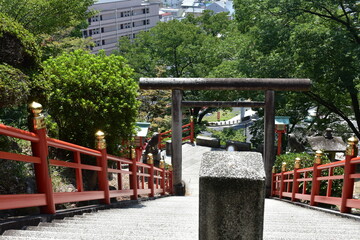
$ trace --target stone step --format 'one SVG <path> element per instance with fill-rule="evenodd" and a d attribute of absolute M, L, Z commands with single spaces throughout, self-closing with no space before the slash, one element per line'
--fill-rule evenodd
<path fill-rule="evenodd" d="M 146 240 L 167 239 L 171 240 L 180 239 L 197 239 L 197 234 L 179 233 L 168 232 L 166 233 L 160 233 L 156 231 L 154 232 L 156 233 L 138 231 L 134 232 L 130 231 L 119 232 L 118 234 L 110 234 L 99 232 L 98 234 L 90 233 L 79 233 L 75 235 L 73 233 L 63 232 L 48 231 L 44 232 L 26 230 L 28 231 L 20 230 L 8 230 L 4 232 L 3 237 L 8 237 L 12 236 L 19 237 L 25 237 L 41 239 L 41 238 L 46 239 L 85 239 L 90 240 L 95 239 L 93 240 L 106 239 L 115 239 L 128 240 L 141 239 Z"/>

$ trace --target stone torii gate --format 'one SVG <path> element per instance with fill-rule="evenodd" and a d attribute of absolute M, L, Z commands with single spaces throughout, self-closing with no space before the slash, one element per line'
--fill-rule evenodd
<path fill-rule="evenodd" d="M 185 192 L 182 179 L 182 106 L 195 106 L 250 107 L 265 107 L 265 119 L 264 123 L 265 127 L 264 136 L 264 153 L 263 153 L 266 176 L 266 195 L 269 196 L 271 187 L 271 170 L 274 162 L 275 112 L 274 101 L 275 103 L 275 91 L 309 91 L 312 82 L 308 79 L 276 78 L 140 78 L 139 85 L 141 89 L 148 90 L 153 90 L 157 89 L 166 90 L 172 90 L 172 154 L 173 176 L 174 191 L 175 195 L 181 195 Z M 188 102 L 182 101 L 182 90 L 260 90 L 265 91 L 265 102 Z"/>

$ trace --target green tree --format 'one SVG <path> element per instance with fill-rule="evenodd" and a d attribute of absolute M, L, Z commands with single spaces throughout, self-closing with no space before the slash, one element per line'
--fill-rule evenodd
<path fill-rule="evenodd" d="M 108 144 L 108 150 L 113 153 L 116 152 L 122 140 L 131 138 L 134 132 L 135 126 L 135 122 L 139 105 L 137 95 L 138 85 L 132 78 L 132 69 L 126 64 L 123 57 L 114 55 L 106 56 L 104 52 L 94 55 L 82 50 L 77 50 L 70 53 L 65 53 L 56 58 L 51 58 L 44 63 L 44 72 L 41 77 L 52 84 L 51 90 L 46 108 L 52 119 L 57 123 L 59 138 L 66 141 L 72 142 L 89 147 L 93 147 L 94 143 L 94 133 L 100 129 L 106 133 L 106 137 Z"/>
<path fill-rule="evenodd" d="M 36 88 L 36 84 L 32 80 L 31 76 L 39 70 L 40 64 L 41 53 L 33 35 L 25 29 L 18 23 L 12 19 L 1 13 L 0 14 L 0 89 L 2 93 L 0 97 L 0 107 L 17 106 L 26 102 L 32 88 Z"/>
<path fill-rule="evenodd" d="M 359 129 L 351 120 L 355 120 L 359 127 L 360 120 L 359 97 L 359 50 L 359 27 L 358 14 L 359 8 L 355 1 L 313 1 L 297 0 L 293 1 L 283 0 L 254 1 L 247 0 L 243 1 L 235 1 L 236 13 L 240 34 L 253 37 L 254 41 L 249 47 L 258 55 L 253 58 L 255 64 L 247 64 L 252 62 L 239 56 L 238 62 L 242 73 L 243 66 L 254 76 L 261 77 L 265 75 L 269 77 L 308 77 L 313 81 L 313 86 L 310 92 L 292 95 L 286 94 L 281 94 L 283 112 L 292 109 L 299 109 L 300 115 L 306 113 L 306 109 L 311 105 L 303 103 L 312 102 L 312 106 L 318 106 L 318 112 L 330 117 L 336 114 L 341 120 L 345 121 L 355 134 L 360 137 Z M 297 97 L 290 104 L 292 97 Z"/>
<path fill-rule="evenodd" d="M 142 32 L 132 42 L 126 38 L 121 39 L 119 45 L 119 54 L 124 56 L 135 70 L 137 77 L 204 77 L 208 75 L 212 68 L 221 63 L 222 59 L 222 53 L 217 47 L 222 39 L 205 31 L 202 26 L 190 21 L 186 21 L 182 22 L 174 20 L 169 22 L 159 24 L 147 32 Z M 165 103 L 169 98 L 169 94 L 165 94 L 155 91 L 154 95 L 144 98 L 142 109 L 146 109 L 146 115 L 150 112 L 148 107 L 150 98 L 152 102 Z M 153 118 L 162 117 L 169 111 L 162 108 L 152 114 L 147 120 L 151 120 Z M 193 91 L 189 91 L 184 94 L 187 99 L 194 98 L 198 98 L 201 93 Z M 195 115 L 200 109 L 200 108 L 195 110 Z M 157 116 L 156 112 L 160 113 Z"/>
<path fill-rule="evenodd" d="M 83 20 L 91 16 L 93 13 L 86 10 L 96 1 L 92 0 L 79 0 L 75 1 L 71 0 L 0 0 L 0 12 L 1 12 L 11 17 L 16 21 L 23 25 L 28 30 L 34 34 L 51 34 L 63 29 L 80 24 Z"/>

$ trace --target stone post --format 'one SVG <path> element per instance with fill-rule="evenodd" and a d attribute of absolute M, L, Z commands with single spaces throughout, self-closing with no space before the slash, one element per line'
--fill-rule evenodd
<path fill-rule="evenodd" d="M 227 239 L 262 239 L 263 233 L 263 228 L 265 188 L 265 177 L 264 166 L 261 154 L 253 152 L 208 152 L 203 155 L 200 171 L 199 220 L 199 239 L 204 240 Z"/>
<path fill-rule="evenodd" d="M 266 196 L 270 196 L 271 189 L 271 185 L 272 167 L 274 163 L 275 159 L 274 149 L 275 133 L 275 92 L 271 90 L 267 90 L 265 93 L 265 114 L 264 125 L 265 123 L 264 130 L 264 153 L 263 151 L 265 169 L 266 177 Z"/>
<path fill-rule="evenodd" d="M 182 196 L 185 195 L 185 186 L 182 180 L 182 112 L 181 108 L 182 94 L 182 90 L 173 90 L 172 93 L 172 149 L 171 160 L 173 167 L 173 176 L 174 194 Z"/>

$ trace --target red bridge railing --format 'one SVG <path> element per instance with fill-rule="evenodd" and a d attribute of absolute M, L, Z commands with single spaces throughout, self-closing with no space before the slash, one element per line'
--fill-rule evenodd
<path fill-rule="evenodd" d="M 41 207 L 41 212 L 52 214 L 56 212 L 55 204 L 93 200 L 100 200 L 105 204 L 110 204 L 110 198 L 128 196 L 132 199 L 137 199 L 139 194 L 146 194 L 152 198 L 156 194 L 164 195 L 167 193 L 172 193 L 172 170 L 166 170 L 163 163 L 159 169 L 152 164 L 146 164 L 136 161 L 136 157 L 129 159 L 115 156 L 107 154 L 104 137 L 100 132 L 97 136 L 97 150 L 91 149 L 59 140 L 50 138 L 46 136 L 46 130 L 39 119 L 35 118 L 35 128 L 34 132 L 29 132 L 0 124 L 0 135 L 3 135 L 28 141 L 31 143 L 33 155 L 31 156 L 8 152 L 0 151 L 0 159 L 30 163 L 34 165 L 37 193 L 31 194 L 16 194 L 0 195 L 0 210 L 30 207 Z M 50 166 L 55 166 L 75 169 L 76 185 L 76 192 L 54 192 L 49 169 Z M 93 191 L 85 191 L 83 181 L 83 170 L 89 170 L 97 173 L 98 185 L 98 189 Z M 73 153 L 71 161 L 66 161 L 54 159 L 49 159 L 48 147 L 52 147 L 58 149 L 62 149 Z M 114 190 L 109 189 L 108 173 L 117 174 L 118 184 L 118 189 Z M 95 165 L 86 164 L 82 162 L 83 156 L 89 156 L 97 159 Z M 123 176 L 128 176 L 129 186 L 126 190 L 123 181 Z"/>
<path fill-rule="evenodd" d="M 186 136 L 182 138 L 182 141 L 189 140 L 190 140 L 191 143 L 194 143 L 194 122 L 192 116 L 190 122 L 191 123 L 182 126 L 183 131 L 182 129 L 183 134 L 185 133 Z M 171 130 L 164 132 L 160 133 L 159 141 L 158 146 L 159 149 L 164 149 L 166 144 L 165 145 L 165 140 L 171 138 L 172 136 L 172 130 Z"/>
<path fill-rule="evenodd" d="M 308 201 L 311 206 L 315 206 L 319 203 L 331 204 L 339 206 L 340 212 L 345 213 L 351 212 L 351 208 L 360 208 L 360 199 L 353 198 L 354 185 L 355 179 L 360 179 L 360 173 L 356 173 L 356 165 L 360 164 L 360 157 L 357 157 L 357 138 L 351 138 L 346 152 L 346 156 L 345 160 L 326 164 L 321 164 L 322 151 L 317 151 L 313 167 L 300 169 L 300 159 L 296 159 L 294 170 L 290 171 L 286 171 L 286 164 L 283 164 L 282 171 L 276 174 L 273 168 L 272 181 L 272 196 L 278 196 L 280 199 L 285 197 L 289 198 L 293 201 L 304 200 Z M 333 182 L 336 180 L 342 180 L 342 185 L 341 196 L 334 196 Z M 325 185 L 327 191 L 322 194 L 320 192 L 320 187 Z M 334 171 L 337 169 L 341 169 L 344 171 Z M 340 172 L 343 174 L 335 174 Z"/>

